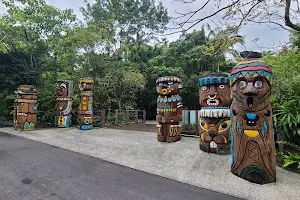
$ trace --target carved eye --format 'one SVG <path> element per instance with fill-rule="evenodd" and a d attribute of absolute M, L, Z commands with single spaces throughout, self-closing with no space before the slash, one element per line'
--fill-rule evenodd
<path fill-rule="evenodd" d="M 161 86 L 164 84 L 160 82 L 158 85 Z"/>
<path fill-rule="evenodd" d="M 169 80 L 168 85 L 172 85 L 173 83 L 174 82 L 170 81 Z"/>
<path fill-rule="evenodd" d="M 247 82 L 243 80 L 239 82 L 239 88 L 241 89 L 245 89 L 247 86 Z"/>
<path fill-rule="evenodd" d="M 200 121 L 200 125 L 202 129 L 207 130 L 208 130 L 209 127 L 207 123 L 201 119 Z"/>
<path fill-rule="evenodd" d="M 204 91 L 208 90 L 207 89 L 207 86 L 202 86 L 201 90 L 202 89 Z"/>
<path fill-rule="evenodd" d="M 225 87 L 225 85 L 219 85 L 220 90 L 221 89 L 224 89 Z"/>
<path fill-rule="evenodd" d="M 67 87 L 65 83 L 61 83 L 60 86 L 61 87 L 66 88 Z"/>
<path fill-rule="evenodd" d="M 227 130 L 230 126 L 230 120 L 225 120 L 227 121 L 223 121 L 219 126 L 218 129 L 219 132 Z"/>
<path fill-rule="evenodd" d="M 260 89 L 261 89 L 263 85 L 262 81 L 258 80 L 259 81 L 255 81 L 254 86 L 255 88 Z"/>

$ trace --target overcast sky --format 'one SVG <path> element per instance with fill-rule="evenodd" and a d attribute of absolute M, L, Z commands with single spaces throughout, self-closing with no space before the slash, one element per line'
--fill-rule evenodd
<path fill-rule="evenodd" d="M 249 24 L 241 28 L 240 34 L 244 36 L 246 40 L 245 46 L 247 50 L 260 51 L 269 49 L 269 51 L 287 42 L 289 38 L 289 33 L 284 30 L 272 30 L 266 25 L 253 25 Z M 79 10 L 79 6 L 80 7 L 84 5 L 84 0 L 46 0 L 46 2 L 55 6 L 61 9 L 72 8 L 79 19 L 82 19 L 82 15 Z M 163 4 L 167 7 L 170 16 L 176 16 L 175 11 L 180 12 L 188 11 L 187 10 L 186 6 L 180 3 L 173 0 L 162 0 Z M 209 13 L 210 13 L 213 8 L 213 5 L 210 5 L 204 9 L 198 16 L 204 16 Z M 193 4 L 191 9 L 201 7 L 205 1 L 203 0 L 198 0 Z M 179 34 L 171 35 L 166 38 L 171 41 L 178 39 Z M 200 29 L 203 24 L 199 24 L 193 28 L 196 29 Z M 213 24 L 211 20 L 203 21 L 204 24 L 208 23 Z M 3 5 L 0 5 L 0 12 L 3 12 Z M 237 47 L 238 51 L 242 50 L 242 47 Z M 257 38 L 259 38 L 259 40 L 255 42 L 252 41 Z M 90 2 L 94 0 L 88 0 Z"/>

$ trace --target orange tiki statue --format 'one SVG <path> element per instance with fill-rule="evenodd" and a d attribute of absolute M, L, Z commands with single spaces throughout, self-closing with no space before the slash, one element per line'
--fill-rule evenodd
<path fill-rule="evenodd" d="M 79 82 L 79 88 L 81 92 L 80 95 L 80 99 L 81 101 L 78 110 L 78 123 L 77 127 L 82 130 L 89 130 L 93 128 L 93 106 L 92 108 L 93 100 L 93 86 L 94 82 L 92 79 L 88 78 L 82 78 Z"/>
<path fill-rule="evenodd" d="M 230 82 L 232 89 L 231 121 L 232 122 L 231 133 L 231 146 L 232 160 L 231 169 L 232 173 L 251 182 L 262 184 L 270 183 L 276 181 L 276 167 L 275 154 L 274 135 L 272 121 L 272 110 L 270 100 L 272 81 L 273 77 L 271 68 L 260 59 L 261 53 L 245 51 L 240 54 L 245 59 L 235 67 L 234 67 L 231 73 Z"/>
<path fill-rule="evenodd" d="M 200 113 L 200 149 L 204 151 L 209 153 L 224 154 L 230 154 L 230 139 L 229 135 L 230 129 L 230 111 L 229 107 L 231 102 L 230 98 L 230 94 L 229 79 L 228 75 L 222 74 L 211 74 L 199 79 L 199 87 L 200 85 L 199 93 L 200 99 L 199 97 L 200 104 L 202 107 Z"/>
<path fill-rule="evenodd" d="M 181 125 L 178 124 L 182 119 L 182 108 L 181 97 L 179 96 L 180 90 L 182 86 L 181 80 L 177 77 L 171 76 L 161 77 L 156 80 L 157 86 L 157 92 L 159 95 L 157 99 L 157 112 L 156 121 L 158 122 L 157 126 L 157 140 L 160 142 L 175 142 L 181 139 Z"/>
<path fill-rule="evenodd" d="M 68 80 L 60 80 L 59 79 L 58 84 L 56 91 L 56 99 L 57 103 L 56 108 L 56 119 L 55 121 L 56 127 L 63 128 L 69 128 L 71 124 L 71 120 L 72 100 L 72 94 L 73 86 L 72 81 Z"/>
<path fill-rule="evenodd" d="M 16 92 L 17 96 L 15 100 L 14 111 L 14 125 L 15 129 L 28 130 L 33 130 L 35 127 L 37 108 L 37 90 L 35 86 L 29 85 L 21 85 Z"/>

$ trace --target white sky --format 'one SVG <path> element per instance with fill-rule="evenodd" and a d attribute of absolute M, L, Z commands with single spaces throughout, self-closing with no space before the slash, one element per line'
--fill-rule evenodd
<path fill-rule="evenodd" d="M 285 43 L 289 41 L 289 33 L 284 30 L 272 30 L 266 25 L 259 25 L 255 24 L 255 25 L 248 24 L 242 28 L 239 34 L 245 36 L 245 46 L 247 50 L 257 51 L 268 50 L 275 50 L 276 47 L 280 46 Z M 80 20 L 83 18 L 79 10 L 79 7 L 84 6 L 84 0 L 46 0 L 46 2 L 55 6 L 61 9 L 71 8 Z M 169 15 L 175 17 L 175 11 L 179 12 L 183 12 L 187 11 L 186 6 L 180 3 L 173 0 L 162 0 L 163 4 L 168 8 Z M 213 5 L 210 5 L 202 11 L 198 16 L 204 16 L 211 12 Z M 203 0 L 196 0 L 196 2 L 192 5 L 194 9 L 202 6 L 205 1 Z M 211 19 L 203 22 L 193 28 L 197 30 L 200 29 L 202 25 L 208 23 L 213 26 Z M 178 40 L 179 34 L 167 36 L 168 40 L 171 41 Z M 4 11 L 3 5 L 0 4 L 0 12 Z M 236 46 L 237 50 L 246 50 Z M 253 40 L 259 37 L 259 40 L 255 42 Z M 88 0 L 89 3 L 94 0 Z"/>

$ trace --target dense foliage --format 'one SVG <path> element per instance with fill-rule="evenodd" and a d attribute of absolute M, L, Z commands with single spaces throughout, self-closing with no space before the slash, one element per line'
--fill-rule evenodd
<path fill-rule="evenodd" d="M 38 124 L 54 125 L 55 95 L 56 79 L 61 78 L 66 78 L 74 81 L 74 88 L 73 107 L 76 108 L 79 102 L 77 83 L 79 78 L 88 76 L 95 80 L 94 97 L 94 107 L 96 111 L 102 109 L 146 109 L 150 120 L 154 118 L 156 103 L 155 81 L 159 76 L 170 75 L 176 75 L 183 79 L 184 85 L 183 95 L 185 107 L 192 109 L 199 109 L 198 98 L 198 88 L 197 84 L 199 77 L 206 73 L 220 71 L 229 72 L 232 65 L 225 60 L 225 52 L 235 44 L 242 41 L 234 38 L 221 47 L 220 42 L 226 35 L 226 30 L 214 33 L 208 37 L 204 29 L 187 34 L 183 34 L 179 40 L 170 43 L 165 39 L 158 38 L 157 33 L 163 33 L 170 18 L 165 7 L 161 3 L 157 4 L 152 0 L 97 0 L 91 4 L 86 2 L 81 10 L 85 18 L 83 21 L 79 21 L 71 10 L 62 10 L 47 4 L 45 0 L 3 0 L 8 12 L 0 17 L 0 62 L 2 83 L 0 87 L 0 116 L 8 121 L 12 119 L 14 92 L 20 84 L 32 84 L 38 87 Z"/>
<path fill-rule="evenodd" d="M 170 18 L 163 4 L 157 4 L 152 0 L 119 1 L 113 0 L 97 0 L 93 4 L 87 3 L 80 9 L 85 17 L 84 21 L 79 21 L 71 10 L 61 10 L 48 4 L 43 0 L 3 0 L 8 12 L 0 17 L 0 64 L 1 70 L 0 77 L 2 81 L 0 88 L 0 117 L 8 120 L 12 119 L 14 92 L 19 84 L 32 84 L 37 86 L 39 91 L 38 114 L 39 123 L 53 125 L 54 119 L 56 79 L 61 78 L 66 78 L 74 81 L 74 96 L 73 104 L 75 109 L 79 102 L 77 83 L 79 78 L 87 76 L 94 78 L 95 82 L 94 97 L 94 106 L 96 111 L 102 109 L 147 109 L 148 119 L 154 119 L 155 115 L 156 100 L 155 81 L 159 76 L 172 75 L 178 76 L 183 80 L 184 86 L 182 93 L 184 106 L 189 109 L 199 109 L 197 80 L 206 73 L 229 72 L 234 64 L 229 62 L 225 59 L 225 54 L 230 52 L 236 55 L 233 46 L 237 43 L 243 43 L 243 38 L 239 36 L 236 27 L 227 26 L 224 30 L 211 31 L 207 34 L 204 28 L 190 33 L 184 33 L 177 41 L 169 42 L 165 39 L 156 37 L 158 33 L 163 33 Z M 278 55 L 271 52 L 265 52 L 265 60 L 272 65 L 276 79 L 274 85 L 272 100 L 276 130 L 286 140 L 299 144 L 300 122 L 299 108 L 300 66 L 299 35 L 293 33 L 291 38 L 292 46 L 284 48 Z"/>

